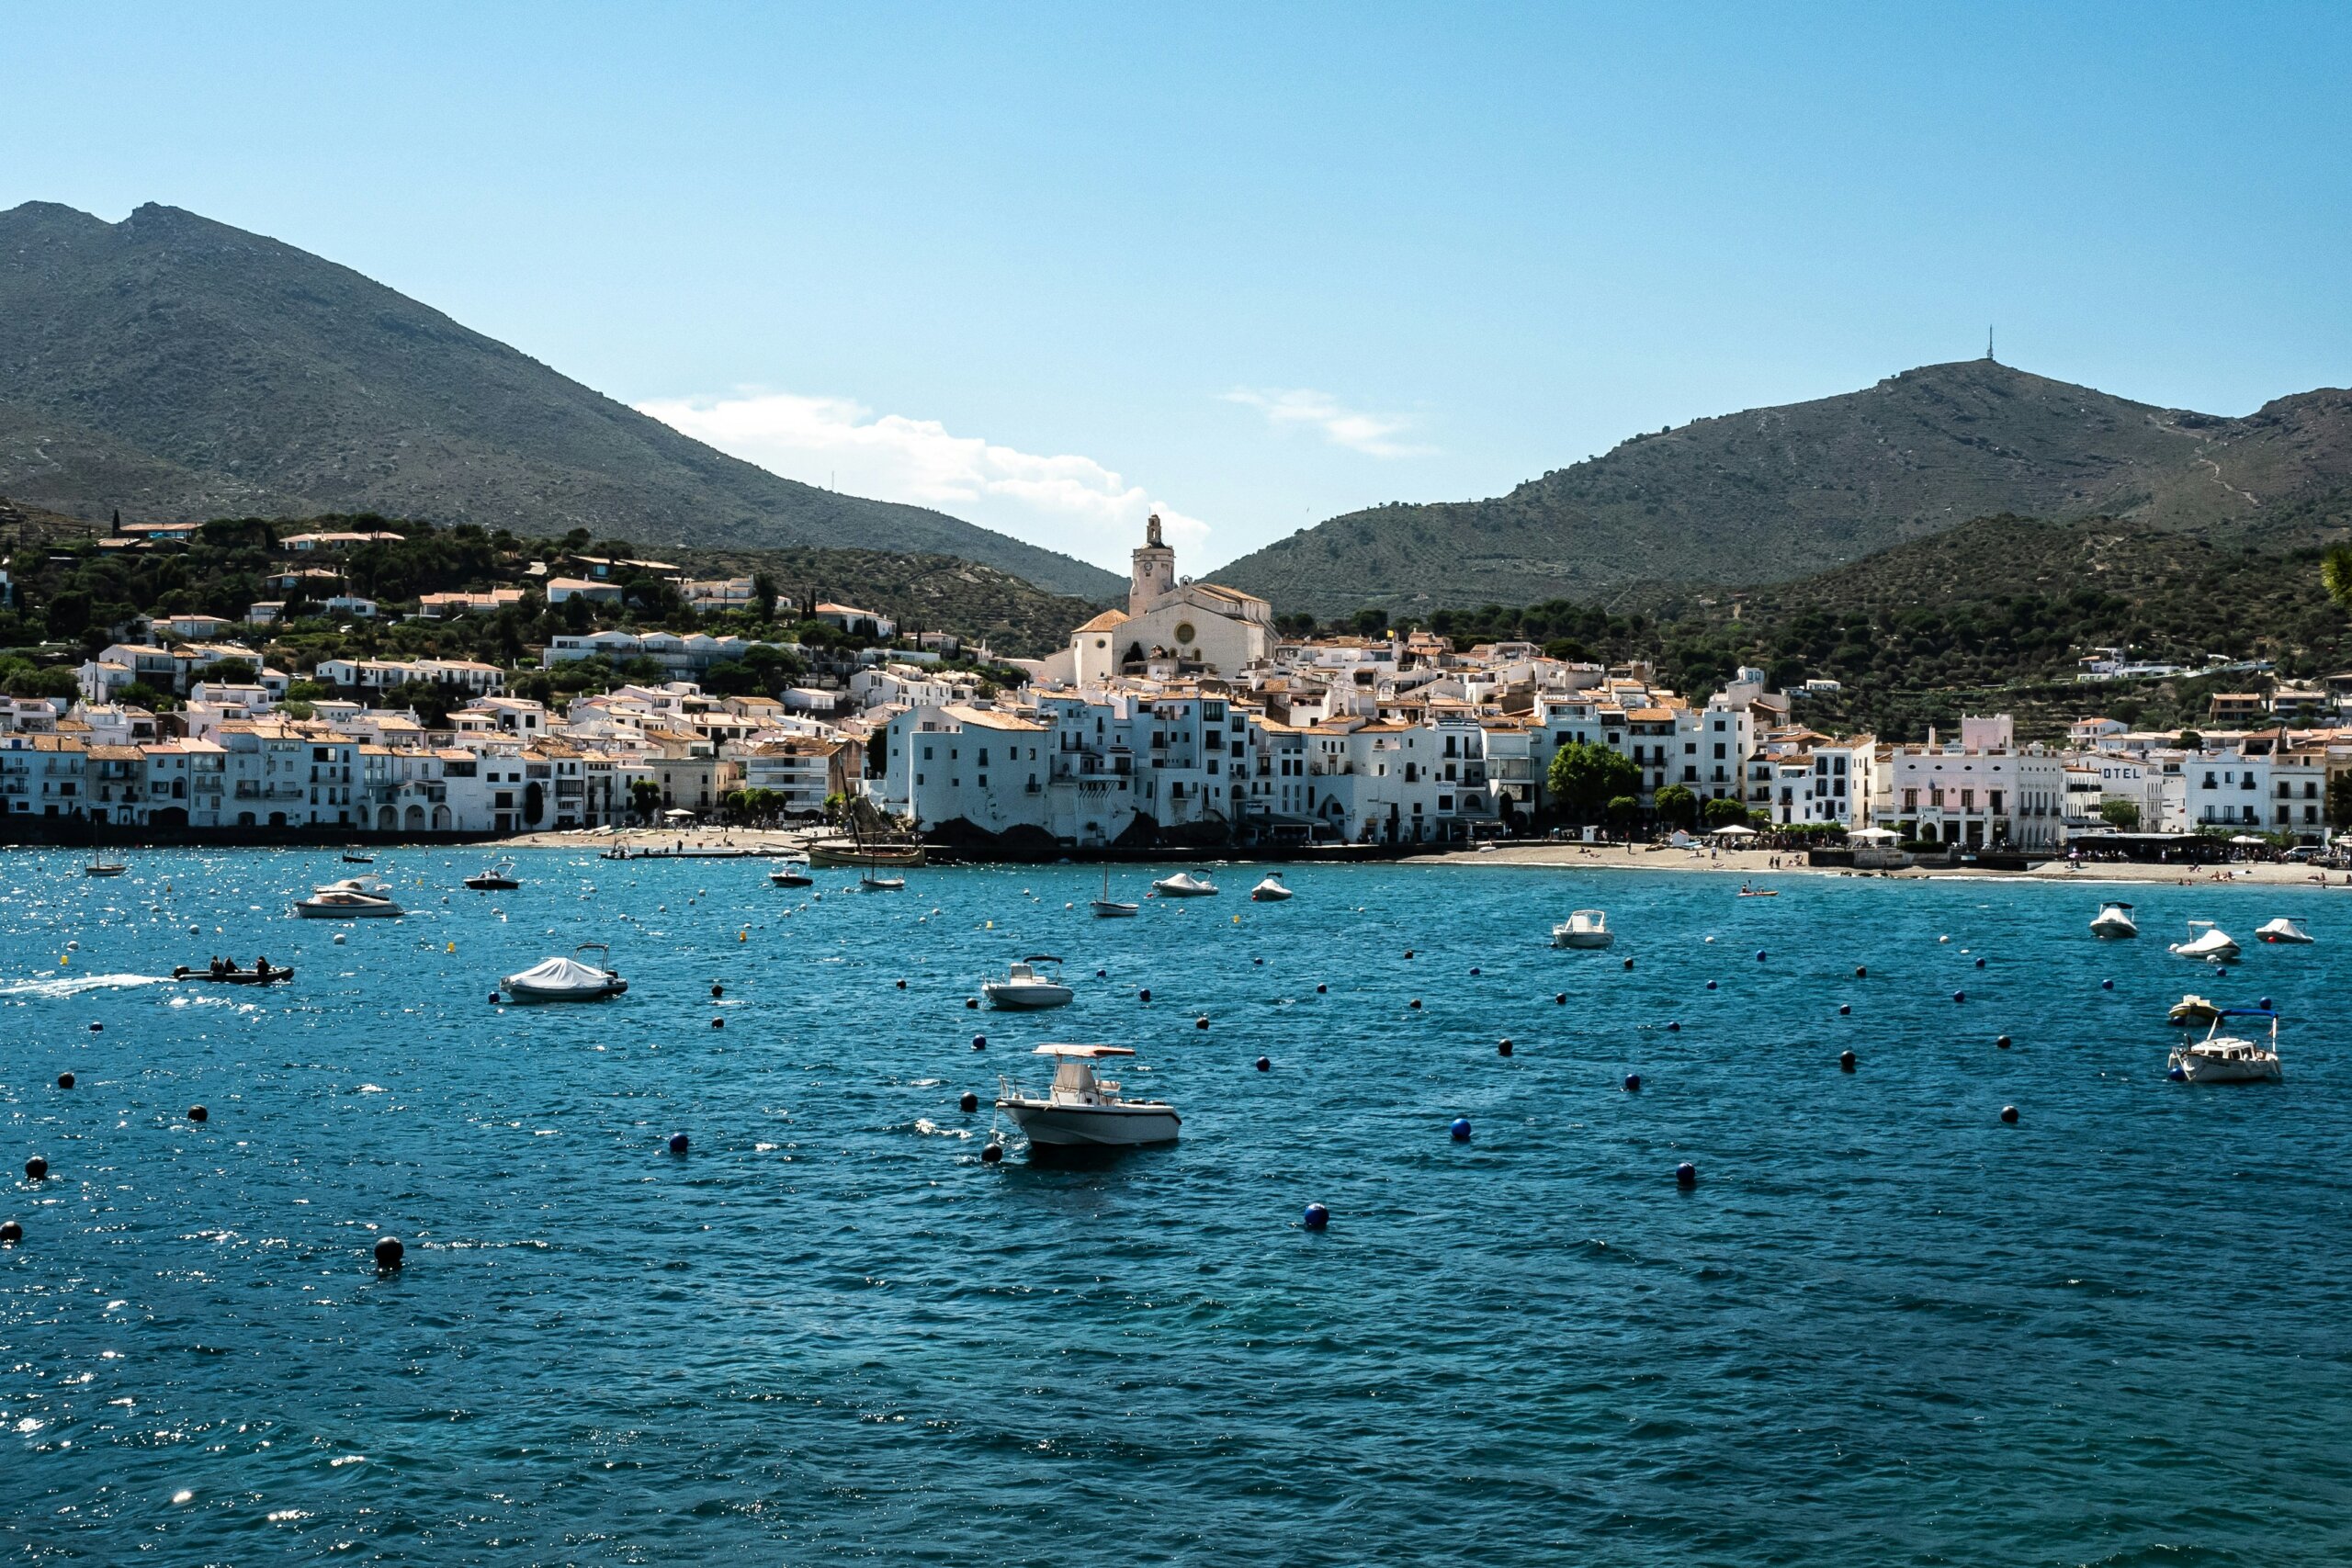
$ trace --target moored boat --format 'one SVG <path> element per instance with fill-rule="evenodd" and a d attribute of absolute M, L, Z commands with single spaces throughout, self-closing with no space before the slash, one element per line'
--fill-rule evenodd
<path fill-rule="evenodd" d="M 2175 1048 L 2168 1059 L 2167 1077 L 2176 1082 L 2202 1083 L 2276 1082 L 2283 1078 L 2277 1046 L 2278 1016 L 2273 1009 L 2219 1009 L 2204 1040 Z M 2221 1033 L 2224 1021 L 2237 1017 L 2267 1019 L 2269 1026 L 2267 1042 Z"/>
<path fill-rule="evenodd" d="M 780 887 L 804 887 L 813 886 L 814 879 L 810 873 L 809 863 L 806 861 L 787 861 L 782 866 L 769 873 L 768 877 L 772 884 Z"/>
<path fill-rule="evenodd" d="M 1180 872 L 1170 876 L 1153 881 L 1151 886 L 1156 895 L 1164 897 L 1192 897 L 1217 896 L 1219 891 L 1204 875 L 1197 878 L 1187 873 Z"/>
<path fill-rule="evenodd" d="M 1172 1142 L 1178 1137 L 1182 1120 L 1172 1107 L 1163 1102 L 1124 1099 L 1118 1082 L 1097 1078 L 1093 1069 L 1096 1061 L 1135 1055 L 1131 1048 L 1102 1044 L 1051 1043 L 1036 1047 L 1035 1054 L 1055 1061 L 1055 1077 L 1044 1095 L 1031 1095 L 1001 1077 L 996 1108 L 1008 1115 L 1035 1145 L 1055 1147 L 1123 1147 Z"/>
<path fill-rule="evenodd" d="M 2279 917 L 2269 921 L 2257 929 L 2256 935 L 2263 942 L 2277 944 L 2311 944 L 2314 940 L 2289 918 Z"/>
<path fill-rule="evenodd" d="M 607 943 L 585 943 L 575 949 L 575 954 L 596 951 L 603 961 L 597 964 L 583 964 L 575 957 L 550 956 L 532 967 L 503 978 L 502 984 L 511 1000 L 517 1003 L 544 1003 L 605 1000 L 627 993 L 628 984 L 611 966 Z"/>
<path fill-rule="evenodd" d="M 1612 945 L 1614 933 L 1608 928 L 1605 912 L 1597 908 L 1573 911 L 1569 919 L 1555 926 L 1552 934 L 1554 947 L 1568 949 L 1602 949 Z"/>
<path fill-rule="evenodd" d="M 904 876 L 881 876 L 870 870 L 861 874 L 858 886 L 865 891 L 891 891 L 903 890 L 908 884 Z"/>
<path fill-rule="evenodd" d="M 83 868 L 83 874 L 89 877 L 111 877 L 123 874 L 127 869 L 126 863 L 106 861 L 94 851 L 91 859 Z"/>
<path fill-rule="evenodd" d="M 2221 963 L 2235 959 L 2240 953 L 2240 946 L 2213 922 L 2209 920 L 2191 920 L 2188 922 L 2193 935 L 2186 942 L 2168 945 L 2168 951 L 2174 954 L 2200 961 Z"/>
<path fill-rule="evenodd" d="M 808 845 L 808 863 L 812 868 L 850 868 L 880 869 L 918 868 L 925 865 L 925 847 L 921 843 L 822 840 Z"/>
<path fill-rule="evenodd" d="M 2188 993 L 2169 1010 L 2167 1015 L 2168 1021 L 2176 1025 L 2186 1026 L 2196 1022 L 2211 1021 L 2220 1015 L 2221 1009 L 2209 999 L 2193 993 Z"/>
<path fill-rule="evenodd" d="M 329 883 L 315 889 L 310 898 L 296 902 L 296 913 L 302 918 L 343 919 L 371 918 L 399 918 L 406 912 L 390 895 L 389 886 L 378 877 L 361 876 Z"/>
<path fill-rule="evenodd" d="M 1101 895 L 1091 902 L 1091 909 L 1096 918 L 1131 918 L 1139 914 L 1139 905 L 1132 902 L 1114 900 L 1110 897 L 1108 863 L 1105 863 Z"/>
<path fill-rule="evenodd" d="M 1295 896 L 1283 882 L 1279 872 L 1270 872 L 1250 892 L 1252 902 L 1286 901 Z"/>
<path fill-rule="evenodd" d="M 1063 1006 L 1073 1000 L 1074 991 L 1067 983 L 1039 972 L 1036 964 L 1057 964 L 1062 961 L 1054 955 L 1037 954 L 1012 964 L 1006 979 L 986 981 L 980 989 L 991 1007 L 1014 1010 L 1033 1010 Z"/>
<path fill-rule="evenodd" d="M 517 890 L 521 884 L 514 877 L 512 863 L 505 863 L 464 879 L 464 886 L 476 891 Z"/>
<path fill-rule="evenodd" d="M 2099 912 L 2088 924 L 2092 934 L 2102 939 L 2134 939 L 2139 932 L 2132 913 L 2133 906 L 2125 902 L 2110 900 L 2102 902 Z"/>

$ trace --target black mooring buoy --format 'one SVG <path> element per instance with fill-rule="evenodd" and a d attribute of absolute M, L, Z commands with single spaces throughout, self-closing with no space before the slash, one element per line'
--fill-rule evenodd
<path fill-rule="evenodd" d="M 710 988 L 710 995 L 712 998 L 717 999 L 722 998 L 724 993 L 723 984 L 714 983 Z"/>
<path fill-rule="evenodd" d="M 1139 1001 L 1147 1003 L 1151 1000 L 1151 990 L 1148 987 L 1138 989 L 1137 998 Z"/>
<path fill-rule="evenodd" d="M 70 1070 L 59 1074 L 57 1079 L 57 1087 L 62 1089 L 70 1089 L 74 1088 L 76 1081 L 75 1075 Z"/>
<path fill-rule="evenodd" d="M 1850 1074 L 1856 1070 L 1858 1059 L 1855 1052 L 1849 1049 L 1841 1052 L 1838 1060 L 1841 1070 Z"/>
<path fill-rule="evenodd" d="M 2018 1109 L 2013 1105 L 2006 1105 L 2000 1112 L 2000 1119 L 2006 1124 L 2016 1124 L 2018 1120 Z"/>
<path fill-rule="evenodd" d="M 1556 1005 L 1565 1005 L 1567 999 L 1566 992 L 1556 993 L 1554 999 Z"/>
<path fill-rule="evenodd" d="M 977 1010 L 978 1007 L 978 999 L 974 998 L 967 998 L 964 1005 L 967 1010 Z"/>
<path fill-rule="evenodd" d="M 907 987 L 907 983 L 905 979 L 901 978 L 895 981 L 895 988 L 905 990 Z"/>
<path fill-rule="evenodd" d="M 668 1151 L 673 1155 L 685 1155 L 690 1147 L 689 1136 L 681 1131 L 672 1134 L 667 1141 Z"/>
<path fill-rule="evenodd" d="M 1205 1016 L 1196 1017 L 1195 1023 L 1196 1030 L 1207 1030 L 1210 1026 L 1210 1020 Z"/>
<path fill-rule="evenodd" d="M 1850 1004 L 1841 1004 L 1838 1010 L 1840 1016 L 1849 1016 L 1851 1011 Z"/>
<path fill-rule="evenodd" d="M 1675 1179 L 1679 1187 L 1686 1189 L 1695 1187 L 1698 1174 L 1694 1163 L 1683 1162 L 1677 1166 L 1675 1172 Z"/>
<path fill-rule="evenodd" d="M 977 1034 L 972 1037 L 971 1047 L 975 1050 L 985 1050 L 988 1043 L 986 1034 Z"/>
<path fill-rule="evenodd" d="M 1419 1010 L 1422 1007 L 1422 1002 L 1420 998 L 1415 998 L 1408 1001 L 1408 1009 Z"/>
<path fill-rule="evenodd" d="M 379 1271 L 392 1271 L 401 1268 L 404 1258 L 404 1246 L 398 1237 L 387 1235 L 379 1237 L 374 1245 L 373 1255 L 375 1263 Z"/>
<path fill-rule="evenodd" d="M 39 1181 L 45 1179 L 49 1171 L 49 1164 L 44 1157 L 37 1155 L 28 1157 L 25 1163 L 24 1169 L 26 1177 L 28 1180 Z"/>
<path fill-rule="evenodd" d="M 1856 978 L 1862 978 L 1867 976 L 1867 966 L 1858 965 L 1854 972 Z"/>
<path fill-rule="evenodd" d="M 2008 1034 L 2002 1034 L 1996 1037 L 1996 1043 L 1997 1049 L 2006 1050 L 2010 1049 L 2013 1042 Z"/>
<path fill-rule="evenodd" d="M 725 1021 L 723 1017 L 715 1017 L 711 1020 L 710 1027 L 715 1030 L 723 1029 L 725 1025 Z"/>
<path fill-rule="evenodd" d="M 979 1154 L 983 1164 L 993 1165 L 1001 1162 L 1003 1156 L 1003 1149 L 1001 1143 L 991 1141 L 984 1145 Z"/>
<path fill-rule="evenodd" d="M 1271 1059 L 1261 1055 L 1255 1061 L 1255 1069 L 1261 1073 L 1271 1071 Z"/>
<path fill-rule="evenodd" d="M 1513 1055 L 1514 1046 L 1511 1038 L 1506 1037 L 1498 1041 L 1497 1049 L 1499 1056 L 1508 1057 Z"/>
<path fill-rule="evenodd" d="M 968 1114 L 977 1111 L 978 1104 L 978 1098 L 975 1092 L 967 1090 L 962 1093 L 958 1101 L 960 1111 Z"/>
<path fill-rule="evenodd" d="M 196 1104 L 189 1107 L 186 1112 L 187 1118 L 190 1122 L 201 1123 L 209 1121 L 209 1111 L 203 1104 Z"/>
<path fill-rule="evenodd" d="M 1623 969 L 1629 971 L 1634 968 L 1634 958 L 1628 956 L 1623 960 Z"/>
<path fill-rule="evenodd" d="M 1328 994 L 1328 984 L 1324 983 L 1318 983 L 1316 987 L 1317 994 Z"/>
<path fill-rule="evenodd" d="M 22 1241 L 22 1225 L 17 1221 L 12 1219 L 0 1223 L 0 1245 L 14 1246 Z"/>
<path fill-rule="evenodd" d="M 1627 1093 L 1637 1093 L 1642 1089 L 1643 1080 L 1639 1073 L 1629 1073 L 1623 1079 L 1623 1088 Z"/>

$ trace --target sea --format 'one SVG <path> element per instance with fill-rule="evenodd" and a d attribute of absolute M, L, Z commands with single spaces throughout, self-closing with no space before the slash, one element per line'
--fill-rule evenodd
<path fill-rule="evenodd" d="M 2344 967 L 2352 892 L 1782 875 L 1758 899 L 1724 875 L 1466 864 L 1293 867 L 1288 903 L 1250 902 L 1256 867 L 1207 866 L 1223 895 L 1093 919 L 1097 867 L 920 869 L 901 892 L 771 886 L 763 862 L 520 854 L 517 892 L 467 891 L 477 859 L 419 849 L 352 868 L 329 852 L 133 852 L 127 875 L 91 880 L 70 854 L 0 854 L 0 1213 L 24 1231 L 0 1256 L 0 1547 L 10 1562 L 839 1563 L 2278 1564 L 2352 1562 L 2352 1065 Z M 1134 1047 L 1117 1077 L 1182 1111 L 1181 1142 L 1091 1163 L 1041 1162 L 992 1109 L 1001 1078 L 1043 1083 L 1037 1043 L 1078 1040 Z M 2187 990 L 2281 1013 L 2282 1084 L 2202 1088 L 2166 1081 L 2167 1008 Z M 602 942 L 631 988 L 606 1005 L 517 1008 L 491 999 L 502 975 Z M 968 1005 L 1011 961 L 1050 953 L 1079 993 L 1068 1010 L 1023 1016 Z M 363 868 L 390 881 L 407 917 L 338 924 L 291 918 L 310 887 Z M 295 977 L 266 990 L 169 982 L 173 965 L 264 954 Z M 2216 919 L 2248 949 L 2225 976 L 2166 953 L 2192 919 Z M 1548 930 L 1576 908 L 1606 908 L 1613 948 L 1555 951 Z M 2137 942 L 2089 936 L 2102 890 L 2137 904 Z M 2253 930 L 2278 913 L 2302 921 L 2313 946 L 2262 948 Z M 1113 896 L 1141 899 L 1149 872 L 1116 867 Z M 372 1247 L 399 1236 L 405 1266 L 379 1273 Z"/>

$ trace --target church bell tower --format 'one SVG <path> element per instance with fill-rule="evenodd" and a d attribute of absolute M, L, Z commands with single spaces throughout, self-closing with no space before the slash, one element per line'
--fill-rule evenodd
<path fill-rule="evenodd" d="M 1148 518 L 1146 544 L 1133 552 L 1130 597 L 1128 612 L 1131 616 L 1144 615 L 1177 588 L 1174 551 L 1164 543 L 1159 517 L 1155 513 Z"/>

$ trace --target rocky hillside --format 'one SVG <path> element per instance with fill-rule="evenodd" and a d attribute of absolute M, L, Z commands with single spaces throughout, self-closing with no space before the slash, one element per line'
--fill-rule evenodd
<path fill-rule="evenodd" d="M 846 547 L 957 556 L 1012 573 L 1057 592 L 1101 599 L 1125 588 L 1110 572 L 923 508 L 863 500 L 786 480 L 716 451 L 353 271 L 282 243 L 167 207 L 145 205 L 117 225 L 56 204 L 29 203 L 0 214 L 0 492 L 63 513 L 166 520 L 368 512 L 555 536 L 578 526 L 645 543 L 722 547 Z"/>
<path fill-rule="evenodd" d="M 2158 408 L 1980 360 L 1920 367 L 1852 394 L 1711 419 L 1629 440 L 1607 453 L 1479 502 L 1388 505 L 1338 517 L 1219 570 L 1216 579 L 1272 598 L 1279 608 L 1332 618 L 1368 605 L 1403 614 L 1442 606 L 1609 597 L 1636 582 L 1770 582 L 1823 570 L 1984 516 L 2007 513 L 2062 520 L 2098 515 L 2290 548 L 2341 526 L 2311 508 L 2352 486 L 2352 393 L 2328 389 L 2281 399 L 2240 420 Z"/>

